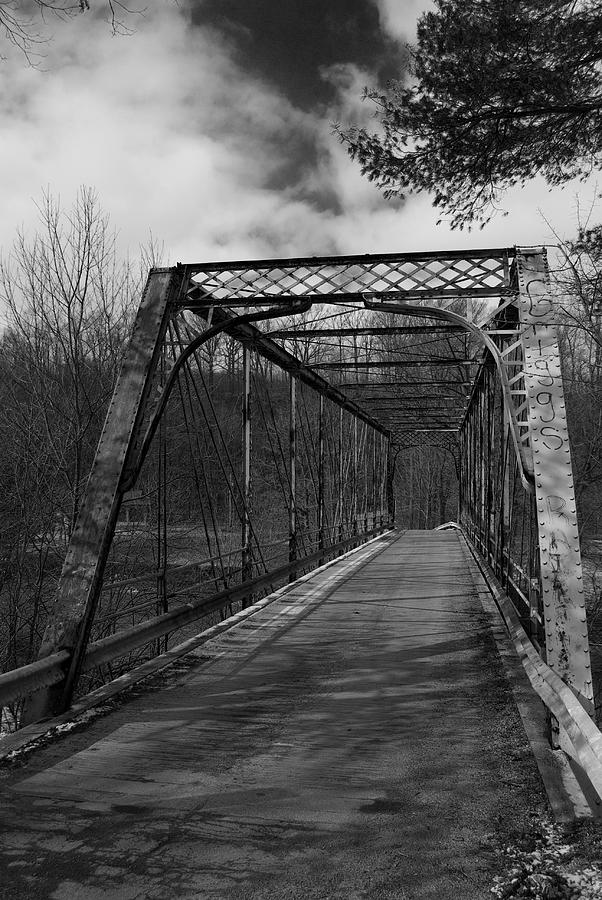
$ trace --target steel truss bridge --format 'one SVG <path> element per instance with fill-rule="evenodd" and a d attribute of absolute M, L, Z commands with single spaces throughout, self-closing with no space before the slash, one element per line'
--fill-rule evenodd
<path fill-rule="evenodd" d="M 591 720 L 593 692 L 571 458 L 555 319 L 545 254 L 541 248 L 419 253 L 187 264 L 150 271 L 62 571 L 56 602 L 35 663 L 0 676 L 0 703 L 24 702 L 23 724 L 66 711 L 73 700 L 176 645 L 180 640 L 229 616 L 311 569 L 394 527 L 396 472 L 407 447 L 436 446 L 453 453 L 459 464 L 459 524 L 484 571 L 508 603 L 506 611 L 537 687 L 567 743 L 595 775 L 601 764 L 599 734 Z"/>

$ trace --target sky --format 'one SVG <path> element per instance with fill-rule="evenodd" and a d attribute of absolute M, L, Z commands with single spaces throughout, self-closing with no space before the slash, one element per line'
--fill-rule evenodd
<path fill-rule="evenodd" d="M 539 179 L 504 196 L 505 217 L 499 214 L 483 231 L 461 232 L 436 224 L 439 215 L 425 195 L 388 203 L 352 162 L 332 131 L 333 122 L 369 124 L 374 109 L 360 98 L 364 86 L 382 85 L 407 71 L 407 42 L 413 39 L 418 14 L 429 8 L 429 0 L 159 0 L 131 0 L 127 35 L 114 35 L 106 21 L 105 0 L 90 0 L 92 10 L 69 21 L 52 23 L 52 36 L 35 68 L 13 51 L 0 64 L 0 248 L 8 253 L 18 227 L 30 234 L 36 226 L 36 203 L 46 189 L 68 209 L 80 185 L 92 186 L 118 232 L 121 251 L 134 253 L 152 237 L 164 247 L 164 263 L 306 255 L 408 251 L 529 245 L 555 241 L 549 224 L 564 237 L 576 231 L 576 203 L 586 210 L 595 194 L 595 184 L 550 191 Z"/>

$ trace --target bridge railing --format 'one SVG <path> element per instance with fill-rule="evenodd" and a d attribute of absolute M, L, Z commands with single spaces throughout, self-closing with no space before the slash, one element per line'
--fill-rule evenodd
<path fill-rule="evenodd" d="M 523 626 L 538 650 L 544 653 L 545 647 L 535 498 L 530 484 L 525 485 L 521 466 L 516 456 L 508 423 L 508 413 L 504 406 L 501 387 L 492 361 L 486 359 L 480 369 L 461 433 L 460 454 L 461 468 L 460 519 L 465 531 L 480 554 L 490 567 L 512 600 Z"/>
<path fill-rule="evenodd" d="M 220 613 L 230 607 L 231 614 L 235 604 L 243 604 L 251 595 L 259 596 L 259 592 L 272 591 L 286 581 L 294 570 L 296 577 L 303 572 L 334 556 L 338 556 L 383 532 L 384 527 L 380 525 L 367 531 L 359 531 L 355 534 L 290 563 L 283 565 L 250 580 L 207 597 L 176 606 L 165 613 L 141 620 L 127 628 L 121 628 L 102 638 L 89 643 L 82 662 L 81 673 L 88 673 L 118 660 L 122 662 L 127 655 L 142 650 L 148 651 L 135 659 L 138 664 L 149 657 L 148 649 L 158 640 L 172 636 L 188 625 L 195 625 L 213 613 Z M 64 670 L 70 656 L 67 651 L 60 651 L 30 664 L 0 675 L 0 705 L 6 706 L 45 688 L 60 684 L 64 679 Z M 111 679 L 118 676 L 120 669 L 111 671 Z"/>

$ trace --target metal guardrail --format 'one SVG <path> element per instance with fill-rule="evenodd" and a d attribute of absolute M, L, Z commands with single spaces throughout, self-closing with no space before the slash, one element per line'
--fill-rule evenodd
<path fill-rule="evenodd" d="M 70 654 L 66 651 L 62 651 L 19 668 L 0 675 L 0 706 L 4 706 L 16 700 L 43 688 L 58 683 L 63 680 L 65 674 L 64 670 L 70 659 Z"/>
<path fill-rule="evenodd" d="M 144 574 L 116 581 L 106 581 L 101 588 L 101 594 L 117 589 L 151 581 L 165 575 L 176 575 L 186 571 L 192 570 L 205 566 L 209 566 L 213 563 L 223 560 L 242 553 L 243 548 L 237 548 L 222 553 L 221 556 L 217 556 L 206 558 L 176 566 L 167 567 L 165 570 L 161 569 L 157 569 Z"/>
<path fill-rule="evenodd" d="M 460 528 L 467 546 L 501 614 L 513 645 L 534 690 L 565 732 L 569 746 L 562 742 L 562 747 L 580 766 L 598 797 L 602 800 L 602 734 L 569 686 L 551 668 L 540 656 L 521 623 L 516 609 L 500 583 L 464 530 Z"/>
<path fill-rule="evenodd" d="M 334 556 L 339 556 L 347 550 L 389 530 L 391 525 L 383 524 L 325 547 L 253 579 L 193 603 L 189 603 L 90 644 L 84 658 L 82 670 L 86 671 L 120 657 L 141 646 L 197 620 L 207 614 L 222 609 L 231 603 L 246 599 L 257 591 L 283 581 L 293 572 L 300 574 L 301 570 Z M 63 680 L 70 660 L 70 654 L 65 650 L 0 675 L 0 706 L 4 706 Z"/>

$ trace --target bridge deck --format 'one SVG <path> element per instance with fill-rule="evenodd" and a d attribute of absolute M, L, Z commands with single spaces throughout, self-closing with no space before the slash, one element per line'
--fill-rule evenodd
<path fill-rule="evenodd" d="M 197 651 L 192 664 L 158 688 L 141 690 L 110 714 L 34 755 L 27 766 L 8 775 L 0 786 L 2 897 L 17 898 L 132 900 L 136 898 L 414 898 L 484 898 L 497 864 L 489 846 L 496 836 L 522 826 L 530 810 L 544 803 L 541 783 L 468 570 L 461 542 L 455 533 L 409 532 L 365 547 L 348 561 L 336 564 Z"/>

